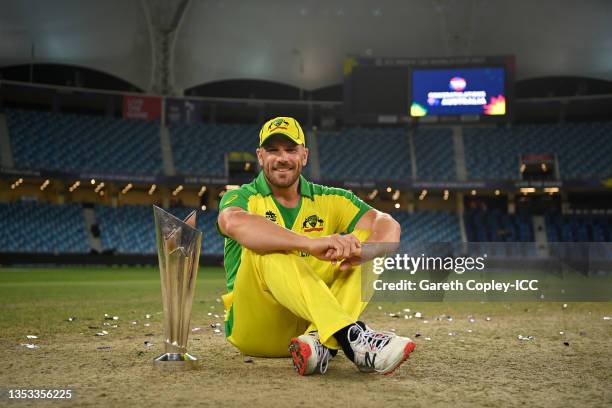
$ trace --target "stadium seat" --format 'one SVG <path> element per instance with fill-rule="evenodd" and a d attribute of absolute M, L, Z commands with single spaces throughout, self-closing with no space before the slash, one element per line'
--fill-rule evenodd
<path fill-rule="evenodd" d="M 414 143 L 416 160 L 417 180 L 438 181 L 456 180 L 456 168 L 452 138 L 452 131 L 447 128 L 419 128 L 414 134 Z"/>
<path fill-rule="evenodd" d="M 161 173 L 162 163 L 158 124 L 139 120 L 128 120 L 85 115 L 67 114 L 21 110 L 7 110 L 7 118 L 13 157 L 19 168 L 65 171 L 87 171 L 109 173 L 154 175 Z"/>
<path fill-rule="evenodd" d="M 12 203 L 0 203 L 0 252 L 38 253 L 90 253 L 90 248 L 83 212 L 81 206 L 77 204 L 67 204 L 61 205 L 32 202 L 16 202 Z"/>
<path fill-rule="evenodd" d="M 612 242 L 612 218 L 604 215 L 565 215 L 549 213 L 545 216 L 548 238 L 549 242 Z"/>
<path fill-rule="evenodd" d="M 126 254 L 153 254 L 157 251 L 152 207 L 148 205 L 127 205 L 116 207 L 96 205 L 95 210 L 98 223 L 100 227 L 102 245 L 103 249 Z M 223 254 L 223 240 L 216 230 L 216 224 L 217 210 L 210 210 L 203 212 L 197 209 L 197 228 L 203 232 L 202 255 Z M 193 210 L 185 207 L 174 207 L 167 210 L 179 218 L 183 219 Z"/>
<path fill-rule="evenodd" d="M 489 211 L 479 210 L 466 210 L 464 214 L 464 219 L 468 241 L 475 242 L 534 242 L 534 237 L 531 217 L 527 214 L 508 214 L 495 209 Z"/>
<path fill-rule="evenodd" d="M 258 130 L 255 126 L 243 125 L 213 125 L 201 123 L 175 124 L 170 126 L 171 141 L 173 153 L 174 164 L 178 173 L 185 174 L 216 176 L 225 176 L 225 154 L 233 151 L 254 153 L 258 145 Z"/>
<path fill-rule="evenodd" d="M 419 211 L 412 213 L 398 211 L 391 214 L 400 224 L 402 229 L 401 238 L 401 242 L 436 243 L 442 243 L 446 242 L 450 243 L 461 242 L 461 236 L 457 214 L 443 211 Z"/>
<path fill-rule="evenodd" d="M 482 253 L 487 253 L 492 256 L 505 257 L 532 257 L 537 255 L 531 215 L 526 213 L 514 214 L 508 214 L 497 209 L 487 210 L 471 209 L 464 212 L 464 222 L 467 238 L 470 243 L 481 243 L 481 245 L 475 244 L 470 244 L 470 251 Z"/>
<path fill-rule="evenodd" d="M 329 180 L 384 180 L 397 181 L 409 179 L 411 175 L 411 164 L 408 140 L 405 130 L 401 129 L 373 128 L 349 128 L 341 132 L 318 132 L 317 137 L 321 178 Z"/>
<path fill-rule="evenodd" d="M 575 123 L 548 125 L 523 125 L 504 128 L 464 128 L 465 158 L 469 179 L 520 179 L 519 162 L 520 154 L 556 154 L 560 176 L 565 179 L 578 178 L 604 178 L 612 175 L 612 122 L 594 122 L 590 123 Z"/>

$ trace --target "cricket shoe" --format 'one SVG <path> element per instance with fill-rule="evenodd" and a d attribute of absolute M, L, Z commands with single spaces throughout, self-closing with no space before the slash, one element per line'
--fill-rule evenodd
<path fill-rule="evenodd" d="M 387 375 L 392 374 L 409 356 L 411 352 L 415 349 L 416 345 L 412 340 L 406 337 L 397 336 L 393 333 L 375 331 L 366 326 L 365 329 L 356 323 L 348 330 L 348 339 L 354 355 L 354 362 L 361 372 L 378 372 Z"/>
<path fill-rule="evenodd" d="M 325 374 L 327 370 L 329 362 L 332 356 L 328 348 L 321 344 L 319 336 L 317 332 L 311 332 L 292 339 L 289 348 L 293 361 L 294 366 L 299 375 L 309 375 L 314 373 L 317 369 L 321 374 Z"/>

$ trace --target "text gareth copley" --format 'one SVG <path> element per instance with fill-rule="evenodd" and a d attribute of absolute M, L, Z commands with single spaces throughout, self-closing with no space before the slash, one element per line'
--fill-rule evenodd
<path fill-rule="evenodd" d="M 413 281 L 411 280 L 402 280 L 395 282 L 385 282 L 381 280 L 377 280 L 373 282 L 373 288 L 377 291 L 414 291 L 418 290 L 425 291 L 476 291 L 485 293 L 490 292 L 502 292 L 506 293 L 511 290 L 520 291 L 538 291 L 539 280 L 516 280 L 513 282 L 504 282 L 492 280 L 485 282 L 479 282 L 473 279 L 463 282 L 456 280 L 445 282 L 432 282 L 428 280 Z"/>

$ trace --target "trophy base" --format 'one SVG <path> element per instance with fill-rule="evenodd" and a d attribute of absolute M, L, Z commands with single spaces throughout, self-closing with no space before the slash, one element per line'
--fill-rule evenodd
<path fill-rule="evenodd" d="M 187 353 L 165 353 L 154 359 L 154 364 L 156 367 L 180 370 L 188 370 L 195 369 L 199 368 L 199 360 Z"/>

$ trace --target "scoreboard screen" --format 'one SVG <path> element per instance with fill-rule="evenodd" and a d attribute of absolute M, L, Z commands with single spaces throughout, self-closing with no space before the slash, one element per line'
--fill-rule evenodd
<path fill-rule="evenodd" d="M 502 116 L 506 114 L 506 86 L 505 82 L 506 74 L 503 67 L 479 67 L 475 68 L 441 69 L 416 69 L 412 71 L 410 117 L 422 117 L 430 115 L 473 115 Z"/>
<path fill-rule="evenodd" d="M 415 58 L 386 58 L 347 56 L 344 65 L 343 98 L 343 118 L 345 123 L 358 125 L 399 124 L 414 125 L 444 123 L 502 123 L 511 121 L 513 114 L 515 60 L 514 56 L 479 56 L 457 57 Z"/>

